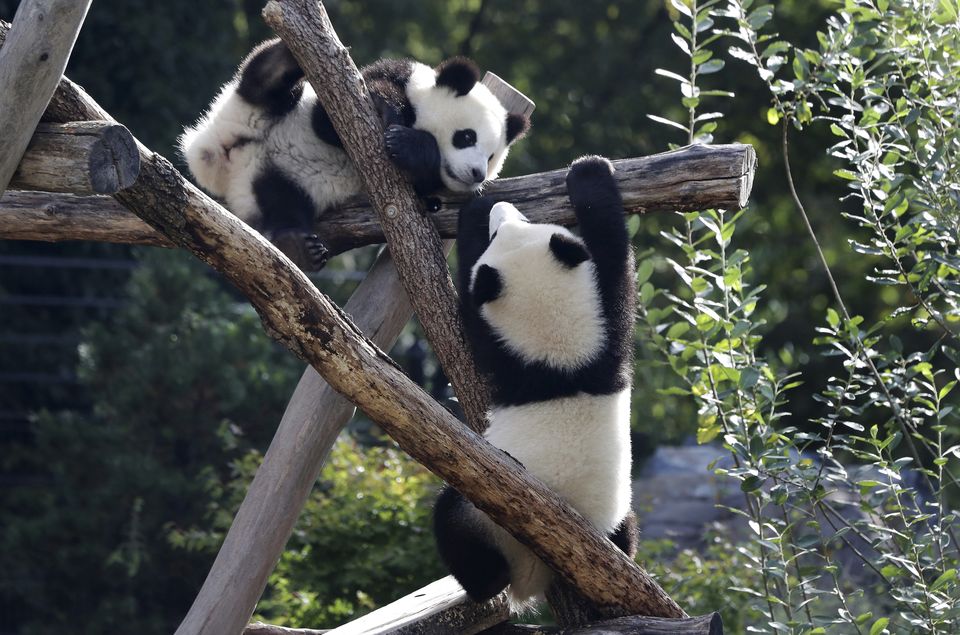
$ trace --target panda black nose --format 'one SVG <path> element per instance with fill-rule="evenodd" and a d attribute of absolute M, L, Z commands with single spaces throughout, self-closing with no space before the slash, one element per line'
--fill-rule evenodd
<path fill-rule="evenodd" d="M 474 183 L 480 183 L 484 181 L 486 177 L 485 171 L 478 168 L 472 168 L 472 176 Z"/>

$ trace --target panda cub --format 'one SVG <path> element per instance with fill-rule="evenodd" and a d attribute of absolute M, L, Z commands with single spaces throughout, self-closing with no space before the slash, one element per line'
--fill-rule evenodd
<path fill-rule="evenodd" d="M 560 225 L 530 223 L 512 204 L 478 197 L 460 211 L 458 237 L 460 295 L 465 327 L 479 368 L 491 379 L 492 396 L 485 438 L 517 460 L 632 556 L 636 551 L 635 519 L 630 509 L 630 399 L 635 302 L 633 257 L 612 165 L 600 157 L 585 157 L 574 162 L 567 176 L 568 194 L 579 223 L 580 237 Z M 517 611 L 546 590 L 552 575 L 551 569 L 451 487 L 443 489 L 434 508 L 434 529 L 440 557 L 473 600 L 488 600 L 508 585 L 512 607 Z"/>
<path fill-rule="evenodd" d="M 362 191 L 362 184 L 327 114 L 288 47 L 277 38 L 257 46 L 242 63 L 234 79 L 224 86 L 205 114 L 180 137 L 180 148 L 196 181 L 210 193 L 224 200 L 229 210 L 264 233 L 302 267 L 317 270 L 325 263 L 327 249 L 313 232 L 314 221 L 321 213 Z M 384 125 L 388 155 L 405 171 L 421 196 L 446 188 L 458 192 L 476 192 L 484 182 L 497 177 L 511 144 L 528 130 L 530 123 L 525 115 L 509 114 L 479 78 L 479 70 L 469 59 L 451 58 L 435 69 L 411 60 L 379 60 L 361 71 Z"/>

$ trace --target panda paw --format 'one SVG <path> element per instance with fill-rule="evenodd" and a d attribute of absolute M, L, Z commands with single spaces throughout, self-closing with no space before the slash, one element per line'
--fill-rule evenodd
<path fill-rule="evenodd" d="M 614 168 L 610 161 L 596 155 L 582 157 L 574 161 L 571 165 L 566 178 L 568 195 L 575 208 L 597 207 L 598 203 L 606 203 L 611 195 L 615 198 L 619 196 L 614 175 Z"/>
<path fill-rule="evenodd" d="M 329 251 L 318 235 L 298 230 L 286 230 L 274 233 L 271 237 L 271 241 L 303 271 L 318 271 L 323 268 L 329 259 Z"/>
<path fill-rule="evenodd" d="M 413 172 L 419 168 L 420 148 L 424 141 L 423 135 L 428 133 L 400 125 L 394 124 L 389 126 L 385 132 L 385 143 L 387 154 L 396 165 L 402 169 Z"/>

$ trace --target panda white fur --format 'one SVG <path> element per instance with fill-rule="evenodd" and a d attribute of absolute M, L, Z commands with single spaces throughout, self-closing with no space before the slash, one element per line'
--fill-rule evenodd
<path fill-rule="evenodd" d="M 635 301 L 633 256 L 611 163 L 598 157 L 585 157 L 573 163 L 567 177 L 568 194 L 579 221 L 580 237 L 559 225 L 529 223 L 511 204 L 478 197 L 460 210 L 458 242 L 461 305 L 466 329 L 478 366 L 491 380 L 492 395 L 486 439 L 516 459 L 575 508 L 631 556 L 635 554 L 635 520 L 630 510 L 630 399 Z M 511 603 L 518 610 L 548 587 L 552 573 L 546 565 L 449 486 L 442 491 L 434 508 L 434 527 L 440 557 L 472 598 L 480 602 L 496 595 L 508 584 Z"/>
<path fill-rule="evenodd" d="M 231 211 L 272 239 L 303 267 L 317 269 L 325 262 L 327 250 L 312 229 L 317 216 L 363 190 L 361 182 L 327 115 L 289 49 L 279 40 L 271 40 L 255 48 L 241 65 L 234 79 L 225 85 L 202 118 L 180 137 L 180 148 L 196 181 L 213 195 L 223 199 Z M 420 196 L 444 189 L 466 192 L 478 190 L 484 182 L 497 177 L 511 145 L 529 129 L 529 118 L 508 112 L 479 79 L 479 70 L 469 59 L 451 58 L 435 69 L 411 60 L 379 60 L 361 71 L 385 125 L 387 154 L 407 172 Z"/>

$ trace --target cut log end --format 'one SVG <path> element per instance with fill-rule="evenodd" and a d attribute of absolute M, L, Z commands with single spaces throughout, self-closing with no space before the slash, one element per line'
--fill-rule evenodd
<path fill-rule="evenodd" d="M 23 190 L 81 194 L 113 194 L 134 184 L 140 170 L 140 156 L 133 136 L 123 125 L 108 121 L 83 121 L 60 124 L 41 124 L 37 128 L 10 184 L 12 188 Z"/>

